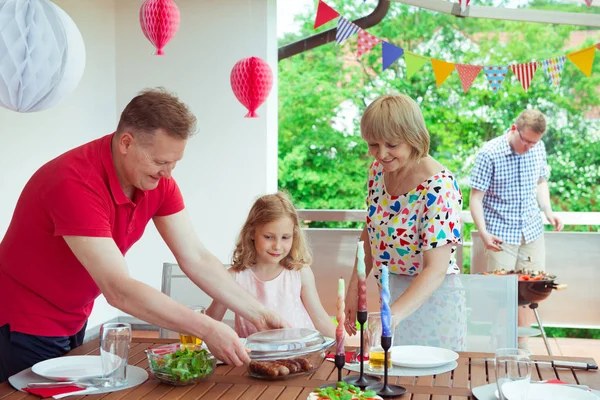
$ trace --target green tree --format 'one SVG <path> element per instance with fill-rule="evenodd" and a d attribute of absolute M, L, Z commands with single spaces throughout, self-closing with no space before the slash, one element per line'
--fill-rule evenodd
<path fill-rule="evenodd" d="M 363 208 L 366 191 L 366 174 L 370 160 L 359 130 L 360 116 L 369 102 L 378 95 L 399 92 L 410 95 L 421 105 L 431 136 L 431 154 L 453 171 L 459 180 L 468 207 L 468 180 L 476 152 L 482 144 L 507 129 L 519 112 L 528 107 L 540 109 L 548 118 L 548 133 L 544 139 L 548 148 L 548 160 L 552 169 L 551 195 L 555 209 L 569 211 L 592 211 L 597 208 L 600 171 L 597 166 L 600 158 L 599 127 L 583 116 L 600 105 L 600 62 L 596 57 L 591 78 L 586 77 L 571 61 L 566 61 L 560 87 L 556 88 L 550 85 L 540 66 L 527 93 L 511 72 L 497 93 L 491 92 L 482 72 L 468 92 L 463 94 L 458 74 L 454 71 L 441 88 L 437 88 L 430 63 L 408 80 L 402 58 L 385 71 L 381 71 L 381 53 L 379 45 L 357 61 L 355 54 L 356 36 L 340 46 L 330 43 L 279 62 L 279 130 L 279 186 L 292 194 L 300 208 L 335 209 Z M 382 23 L 366 31 L 411 52 L 451 62 L 484 65 L 506 65 L 556 57 L 583 47 L 564 49 L 572 32 L 581 27 L 474 19 L 461 19 L 392 2 L 390 11 Z M 353 19 L 371 12 L 367 6 L 356 0 L 338 0 L 329 3 L 344 16 Z M 300 33 L 282 38 L 281 45 L 313 34 L 314 11 L 297 17 L 302 23 Z M 536 0 L 528 7 L 572 11 L 577 5 L 562 6 L 543 0 Z M 344 116 L 349 119 L 341 130 L 339 120 Z M 331 21 L 320 30 L 336 26 Z M 583 45 L 595 44 L 590 40 Z"/>

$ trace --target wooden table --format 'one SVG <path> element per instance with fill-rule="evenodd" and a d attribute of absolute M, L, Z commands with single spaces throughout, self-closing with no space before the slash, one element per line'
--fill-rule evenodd
<path fill-rule="evenodd" d="M 67 399 L 78 400 L 86 396 L 86 400 L 103 399 L 109 400 L 126 399 L 161 399 L 165 400 L 178 399 L 212 399 L 231 400 L 235 399 L 262 400 L 305 400 L 313 389 L 323 384 L 337 379 L 337 372 L 332 362 L 327 361 L 312 375 L 288 380 L 267 382 L 251 378 L 246 375 L 246 369 L 221 365 L 208 380 L 197 385 L 178 387 L 162 384 L 151 378 L 143 384 L 134 388 L 100 395 L 72 396 Z M 406 395 L 397 398 L 404 400 L 461 400 L 474 399 L 470 388 L 494 382 L 494 369 L 493 362 L 485 361 L 492 355 L 485 353 L 461 353 L 458 362 L 458 367 L 453 371 L 435 376 L 390 378 L 390 383 L 402 384 L 408 391 Z M 554 369 L 549 366 L 537 364 L 532 380 L 559 379 L 568 383 L 586 384 L 593 389 L 600 389 L 600 372 L 565 369 Z M 173 342 L 173 339 L 134 339 L 130 353 L 129 363 L 145 368 L 149 367 L 144 350 L 149 347 Z M 0 400 L 34 399 L 39 398 L 15 390 L 6 382 L 0 385 Z M 99 355 L 98 340 L 86 343 L 68 354 L 70 355 Z M 592 358 L 534 356 L 534 360 L 563 360 L 596 363 Z"/>

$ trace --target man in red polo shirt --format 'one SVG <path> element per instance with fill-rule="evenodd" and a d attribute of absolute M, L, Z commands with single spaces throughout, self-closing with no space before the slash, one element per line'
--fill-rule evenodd
<path fill-rule="evenodd" d="M 164 90 L 146 90 L 133 99 L 123 111 L 116 132 L 69 151 L 42 166 L 27 183 L 18 201 L 9 227 L 0 245 L 0 381 L 45 359 L 61 356 L 82 343 L 86 324 L 96 298 L 102 293 L 112 306 L 152 324 L 203 338 L 214 355 L 227 363 L 239 366 L 250 360 L 235 332 L 227 325 L 190 310 L 157 290 L 129 276 L 124 255 L 142 235 L 150 218 L 188 277 L 208 294 L 262 329 L 284 327 L 285 323 L 279 316 L 267 310 L 254 298 L 238 286 L 218 260 L 204 248 L 194 231 L 178 187 L 170 173 L 183 155 L 187 140 L 195 131 L 196 119 L 184 104 Z"/>

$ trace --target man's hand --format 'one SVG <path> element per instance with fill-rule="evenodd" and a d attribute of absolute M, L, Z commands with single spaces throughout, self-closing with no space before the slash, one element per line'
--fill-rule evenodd
<path fill-rule="evenodd" d="M 487 233 L 480 232 L 480 236 L 487 250 L 498 252 L 503 250 L 498 246 L 503 243 L 502 239 L 496 236 L 486 232 Z"/>
<path fill-rule="evenodd" d="M 209 331 L 210 333 L 203 338 L 207 345 L 210 352 L 219 360 L 224 362 L 229 365 L 233 365 L 237 367 L 250 363 L 250 358 L 246 350 L 234 330 L 224 323 L 215 321 L 214 328 Z"/>
<path fill-rule="evenodd" d="M 256 321 L 251 321 L 259 331 L 274 329 L 287 328 L 291 327 L 280 315 L 270 310 L 264 309 L 260 315 L 259 319 Z"/>
<path fill-rule="evenodd" d="M 345 330 L 351 337 L 357 333 L 356 326 L 357 310 L 358 288 L 357 284 L 352 284 L 353 281 L 351 280 L 347 291 L 345 303 Z"/>
<path fill-rule="evenodd" d="M 546 213 L 546 217 L 551 224 L 555 227 L 555 231 L 560 231 L 563 229 L 564 225 L 562 222 L 554 213 L 550 212 L 551 213 Z"/>

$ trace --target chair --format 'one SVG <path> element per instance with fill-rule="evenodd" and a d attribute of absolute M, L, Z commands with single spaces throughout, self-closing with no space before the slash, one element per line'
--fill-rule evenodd
<path fill-rule="evenodd" d="M 187 306 L 198 305 L 208 308 L 212 301 L 211 297 L 193 283 L 185 274 L 176 263 L 171 263 L 165 262 L 163 264 L 161 288 L 161 292 L 165 294 L 180 303 Z M 160 327 L 159 332 L 159 338 L 177 337 L 177 334 L 166 329 Z M 223 321 L 233 326 L 234 315 L 229 309 L 224 317 Z M 224 266 L 229 269 L 229 264 Z"/>
<path fill-rule="evenodd" d="M 398 324 L 395 332 L 394 345 L 419 345 L 440 347 L 458 351 L 483 352 L 494 352 L 497 348 L 516 347 L 517 343 L 517 276 L 458 275 L 446 275 L 445 281 L 419 309 Z M 401 275 L 390 277 L 391 298 L 398 298 L 415 278 Z"/>

